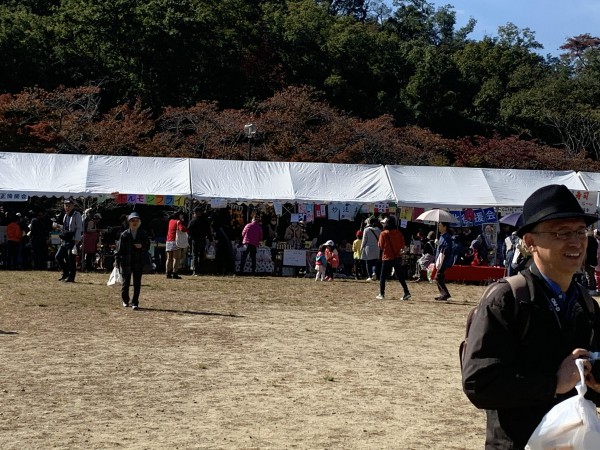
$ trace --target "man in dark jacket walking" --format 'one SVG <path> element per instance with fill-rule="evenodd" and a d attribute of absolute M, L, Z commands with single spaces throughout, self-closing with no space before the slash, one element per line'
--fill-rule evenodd
<path fill-rule="evenodd" d="M 133 310 L 137 310 L 139 305 L 139 299 L 144 262 L 144 252 L 148 253 L 150 245 L 149 238 L 145 231 L 140 230 L 141 220 L 137 212 L 132 212 L 127 219 L 129 228 L 121 233 L 119 241 L 117 243 L 117 250 L 115 256 L 115 267 L 119 267 L 123 278 L 122 291 L 121 289 L 122 304 L 125 308 L 129 306 L 129 288 L 133 276 L 133 296 L 131 301 Z"/>
<path fill-rule="evenodd" d="M 559 402 L 574 395 L 579 376 L 575 361 L 578 357 L 585 359 L 586 384 L 589 388 L 587 397 L 600 405 L 600 386 L 591 370 L 588 351 L 598 351 L 600 347 L 600 310 L 597 303 L 592 301 L 586 288 L 576 283 L 572 277 L 581 267 L 586 256 L 587 238 L 586 226 L 596 222 L 598 217 L 585 214 L 576 199 L 564 185 L 550 185 L 537 190 L 524 202 L 523 225 L 517 233 L 533 256 L 533 264 L 516 277 L 525 276 L 528 294 L 516 300 L 509 282 L 501 281 L 487 289 L 475 313 L 469 330 L 468 343 L 464 356 L 462 377 L 464 391 L 475 406 L 486 410 L 487 420 L 486 449 L 523 449 L 531 435 L 546 413 Z"/>

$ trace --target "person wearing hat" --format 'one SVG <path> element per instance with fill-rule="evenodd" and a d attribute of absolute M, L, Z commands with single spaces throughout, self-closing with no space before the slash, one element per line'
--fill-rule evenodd
<path fill-rule="evenodd" d="M 334 277 L 334 273 L 339 266 L 339 254 L 337 249 L 333 240 L 329 240 L 324 243 L 325 249 L 326 264 L 325 275 L 325 281 L 333 281 Z"/>
<path fill-rule="evenodd" d="M 141 219 L 137 212 L 133 212 L 127 216 L 128 229 L 122 232 L 117 243 L 114 266 L 119 268 L 123 281 L 121 292 L 122 304 L 125 307 L 129 307 L 130 300 L 129 289 L 131 282 L 133 276 L 133 296 L 131 299 L 131 305 L 133 310 L 137 310 L 139 305 L 139 300 L 144 262 L 144 252 L 148 253 L 150 246 L 150 242 L 146 232 L 140 229 Z"/>
<path fill-rule="evenodd" d="M 385 298 L 385 286 L 387 277 L 391 274 L 393 269 L 396 277 L 403 289 L 403 295 L 400 300 L 409 300 L 411 297 L 408 286 L 404 278 L 404 271 L 402 257 L 406 245 L 404 237 L 401 231 L 397 229 L 396 219 L 393 217 L 388 217 L 385 221 L 384 228 L 379 237 L 378 244 L 382 252 L 382 262 L 379 281 L 379 293 L 376 298 L 382 300 Z"/>
<path fill-rule="evenodd" d="M 486 410 L 487 420 L 486 449 L 522 449 L 546 413 L 559 402 L 576 394 L 575 386 L 579 380 L 579 373 L 575 363 L 576 358 L 587 358 L 590 351 L 600 351 L 600 309 L 590 296 L 588 290 L 574 281 L 574 275 L 582 266 L 586 255 L 587 239 L 586 227 L 596 222 L 598 217 L 585 213 L 569 189 L 563 185 L 549 185 L 535 191 L 524 203 L 523 224 L 516 232 L 534 259 L 530 267 L 511 278 L 511 284 L 522 283 L 521 289 L 516 290 L 505 280 L 500 280 L 487 288 L 473 314 L 463 359 L 462 381 L 464 392 L 475 406 Z M 592 374 L 590 362 L 586 359 L 584 363 L 588 392 L 585 396 L 600 405 L 599 363 Z"/>
<path fill-rule="evenodd" d="M 380 267 L 380 250 L 378 246 L 378 241 L 381 230 L 379 226 L 379 222 L 376 217 L 373 216 L 368 219 L 368 225 L 363 232 L 363 237 L 361 245 L 361 257 L 365 262 L 367 274 L 367 281 L 377 280 L 377 273 Z"/>
<path fill-rule="evenodd" d="M 73 199 L 65 199 L 63 202 L 64 213 L 62 226 L 55 223 L 54 228 L 61 230 L 61 244 L 56 254 L 55 259 L 62 271 L 62 275 L 59 281 L 68 282 L 74 282 L 76 274 L 77 247 L 82 240 L 83 232 L 83 220 L 80 212 L 75 209 L 75 205 Z"/>

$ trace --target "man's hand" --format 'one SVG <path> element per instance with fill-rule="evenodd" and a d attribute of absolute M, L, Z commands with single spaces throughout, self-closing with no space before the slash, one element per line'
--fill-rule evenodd
<path fill-rule="evenodd" d="M 588 351 L 584 349 L 575 349 L 572 353 L 563 360 L 556 375 L 557 383 L 556 390 L 556 394 L 563 394 L 568 392 L 575 387 L 575 386 L 580 380 L 579 371 L 575 362 L 576 359 L 580 358 L 584 359 L 584 373 L 586 376 L 586 381 L 590 374 L 591 368 L 591 364 L 587 359 L 589 355 Z"/>

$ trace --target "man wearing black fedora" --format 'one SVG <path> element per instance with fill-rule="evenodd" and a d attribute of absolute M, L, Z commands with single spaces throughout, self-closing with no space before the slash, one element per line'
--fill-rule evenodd
<path fill-rule="evenodd" d="M 588 290 L 574 281 L 574 275 L 582 266 L 586 255 L 587 239 L 586 227 L 596 222 L 599 218 L 585 213 L 572 193 L 564 185 L 550 185 L 537 190 L 524 202 L 523 223 L 517 233 L 533 256 L 533 262 L 530 267 L 511 278 L 511 282 L 501 280 L 487 288 L 472 318 L 468 333 L 468 344 L 464 353 L 462 378 L 464 391 L 474 405 L 487 411 L 486 449 L 522 449 L 545 414 L 559 402 L 576 394 L 575 387 L 580 378 L 574 359 L 588 357 L 590 351 L 600 351 L 600 307 L 590 296 Z M 585 360 L 586 381 L 589 388 L 587 397 L 600 405 L 600 372 L 592 371 L 590 362 Z M 522 288 L 514 288 L 517 277 Z"/>

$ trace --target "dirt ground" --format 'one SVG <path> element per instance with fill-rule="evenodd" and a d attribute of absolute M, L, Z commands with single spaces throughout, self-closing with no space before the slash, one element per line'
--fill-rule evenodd
<path fill-rule="evenodd" d="M 167 280 L 163 275 L 144 275 L 139 312 L 121 307 L 118 288 L 105 286 L 109 274 L 79 274 L 76 284 L 57 282 L 58 272 L 0 272 L 0 449 L 196 449 L 481 449 L 484 441 L 484 413 L 474 408 L 461 391 L 458 351 L 468 310 L 475 304 L 485 287 L 448 284 L 453 297 L 449 303 L 434 302 L 436 287 L 428 283 L 410 283 L 413 299 L 401 302 L 398 282 L 388 282 L 386 300 L 376 300 L 377 282 L 346 280 L 324 283 L 306 279 L 266 277 L 185 277 L 181 280 Z"/>

